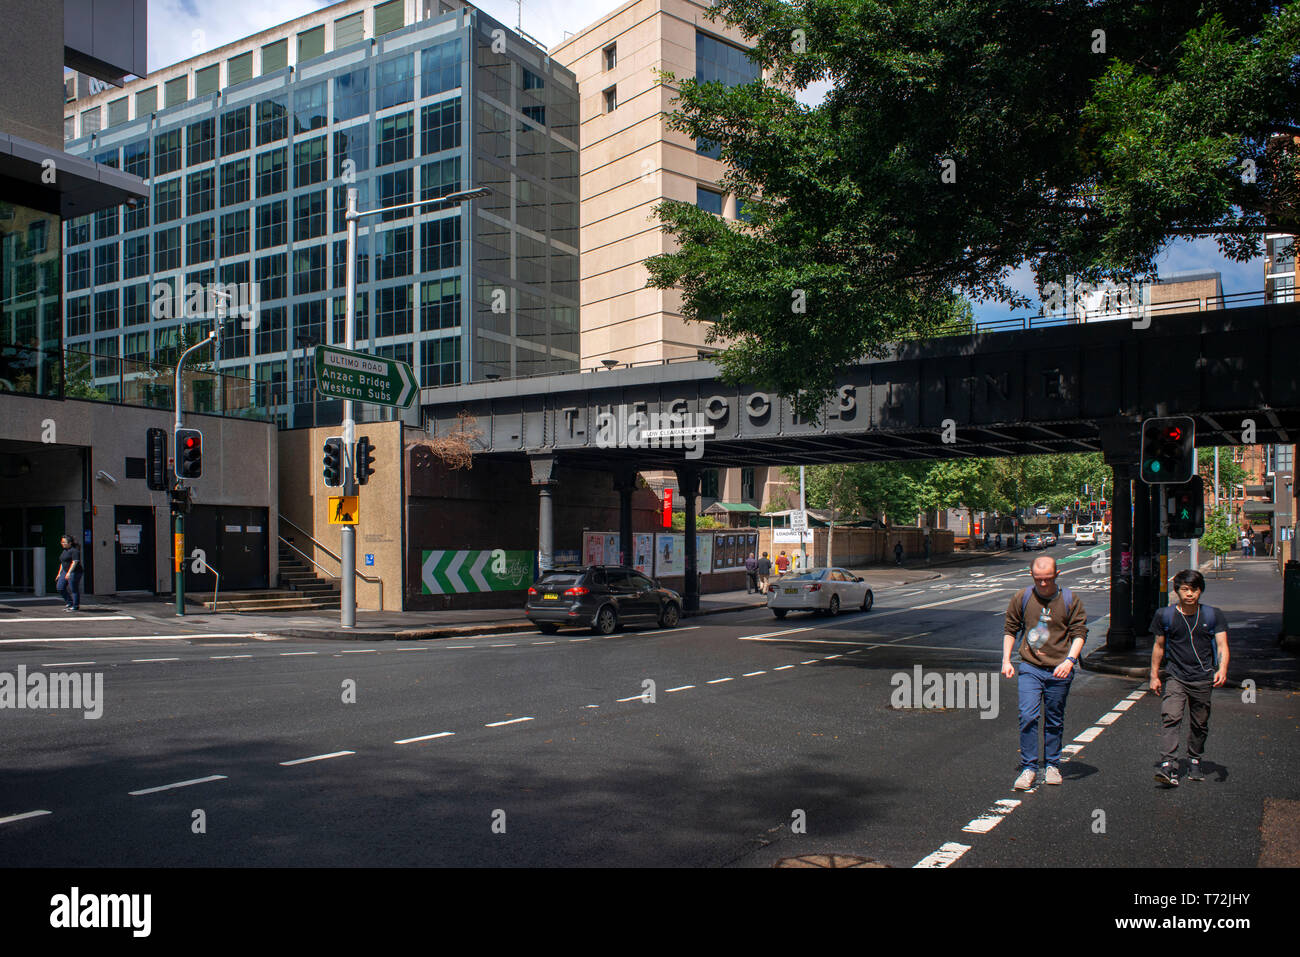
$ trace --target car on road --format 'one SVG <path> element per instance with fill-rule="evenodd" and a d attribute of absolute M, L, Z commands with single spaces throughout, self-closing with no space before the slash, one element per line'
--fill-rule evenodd
<path fill-rule="evenodd" d="M 683 605 L 681 594 L 627 566 L 590 565 L 560 567 L 543 573 L 529 589 L 525 607 L 526 616 L 545 634 L 554 634 L 560 626 L 585 626 L 597 634 L 609 635 L 626 624 L 654 624 L 666 628 L 675 627 L 679 622 Z"/>
<path fill-rule="evenodd" d="M 1050 510 L 1048 506 L 1044 505 L 1039 505 L 1035 507 L 1035 514 L 1039 516 L 1045 516 L 1050 514 Z"/>
<path fill-rule="evenodd" d="M 1046 547 L 1041 535 L 1034 533 L 1025 535 L 1022 539 L 1022 551 L 1033 550 L 1039 550 Z"/>
<path fill-rule="evenodd" d="M 1042 533 L 1042 537 L 1045 549 L 1055 546 L 1057 544 L 1058 540 L 1057 536 L 1053 533 L 1049 532 Z"/>
<path fill-rule="evenodd" d="M 1081 525 L 1076 527 L 1074 535 L 1074 541 L 1075 545 L 1090 544 L 1097 544 L 1097 534 L 1095 526 L 1091 525 Z"/>
<path fill-rule="evenodd" d="M 808 611 L 837 615 L 841 609 L 858 609 L 869 612 L 874 603 L 874 593 L 863 579 L 842 568 L 833 567 L 813 570 L 795 575 L 787 575 L 774 582 L 767 604 L 777 619 L 784 618 L 789 611 Z"/>

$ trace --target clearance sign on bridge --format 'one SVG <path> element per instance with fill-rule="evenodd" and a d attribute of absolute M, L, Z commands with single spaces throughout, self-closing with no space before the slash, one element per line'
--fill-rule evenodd
<path fill-rule="evenodd" d="M 401 361 L 320 345 L 315 348 L 315 364 L 317 388 L 321 395 L 332 398 L 346 399 L 380 405 L 407 408 L 412 404 L 418 391 L 412 369 L 409 365 Z"/>

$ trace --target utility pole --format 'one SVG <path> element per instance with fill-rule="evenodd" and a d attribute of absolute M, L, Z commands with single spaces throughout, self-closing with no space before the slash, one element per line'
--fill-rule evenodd
<path fill-rule="evenodd" d="M 800 465 L 800 510 L 804 515 L 805 530 L 807 527 L 807 523 L 805 499 L 805 466 Z M 804 540 L 805 536 L 805 531 L 801 531 L 800 534 L 801 556 L 801 563 L 804 568 L 807 568 L 806 545 Z"/>
<path fill-rule="evenodd" d="M 176 614 L 184 617 L 184 563 L 185 559 L 184 538 L 184 513 L 178 506 L 178 497 L 174 494 L 172 502 L 174 529 Z M 192 352 L 216 339 L 217 335 L 214 329 L 206 339 L 184 351 L 178 361 L 175 376 L 175 411 L 173 437 L 183 428 L 182 417 L 182 367 L 186 358 Z M 180 493 L 186 489 L 179 477 L 181 451 L 178 442 L 174 442 L 175 467 L 173 472 L 176 477 L 173 493 Z"/>

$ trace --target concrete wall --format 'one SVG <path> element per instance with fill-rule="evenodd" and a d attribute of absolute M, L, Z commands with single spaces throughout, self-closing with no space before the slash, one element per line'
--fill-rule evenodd
<path fill-rule="evenodd" d="M 356 571 L 361 575 L 379 579 L 382 584 L 356 580 L 357 607 L 361 609 L 379 610 L 382 590 L 382 610 L 397 611 L 403 610 L 403 482 L 402 425 L 401 421 L 357 423 L 356 436 L 367 435 L 375 448 L 374 473 L 367 484 L 359 488 L 360 519 L 356 529 Z M 320 543 L 314 546 L 286 523 L 281 523 L 280 532 L 324 567 L 315 569 L 320 577 L 340 577 L 341 542 L 342 525 L 329 524 L 329 498 L 341 494 L 342 489 L 325 487 L 323 472 L 323 448 L 327 438 L 343 434 L 340 425 L 280 432 L 278 442 L 280 462 L 279 481 L 280 513 Z M 374 565 L 366 565 L 366 554 L 374 555 Z"/>
<path fill-rule="evenodd" d="M 62 66 L 64 58 L 64 21 L 62 0 L 0 0 L 0 16 L 8 28 L 0 32 L 0 63 L 4 63 L 5 77 L 0 87 L 0 131 L 58 150 L 63 146 L 63 99 Z"/>
<path fill-rule="evenodd" d="M 162 411 L 76 400 L 61 401 L 0 394 L 0 452 L 28 464 L 26 472 L 0 480 L 0 495 L 5 506 L 65 506 L 65 531 L 83 543 L 81 449 L 89 449 L 92 554 L 95 594 L 115 593 L 115 506 L 153 506 L 155 522 L 156 589 L 169 594 L 173 586 L 168 493 L 148 491 L 145 480 L 125 478 L 125 458 L 145 458 L 147 428 L 158 427 L 172 434 L 173 415 Z M 264 422 L 187 413 L 183 424 L 204 432 L 204 477 L 190 482 L 196 504 L 265 507 L 273 518 L 278 507 L 277 470 L 274 426 Z M 269 573 L 273 581 L 278 571 L 274 542 L 269 555 Z"/>
<path fill-rule="evenodd" d="M 827 546 L 830 539 L 833 552 L 830 564 L 852 569 L 881 564 L 893 564 L 895 560 L 893 550 L 896 543 L 902 541 L 906 560 L 922 558 L 926 530 L 922 528 L 906 527 L 888 529 L 836 528 L 831 537 L 829 528 L 813 528 L 814 542 L 806 547 L 815 567 L 827 565 Z M 953 532 L 942 529 L 929 529 L 932 558 L 953 552 Z M 762 528 L 760 532 L 760 550 L 767 552 L 773 561 L 782 550 L 792 557 L 801 549 L 797 543 L 772 545 L 770 529 Z"/>

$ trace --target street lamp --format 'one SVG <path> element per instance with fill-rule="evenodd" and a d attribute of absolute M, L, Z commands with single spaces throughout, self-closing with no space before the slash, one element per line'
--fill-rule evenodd
<path fill-rule="evenodd" d="M 392 206 L 362 211 L 357 210 L 357 188 L 347 188 L 345 221 L 347 225 L 346 258 L 345 349 L 355 352 L 355 252 L 358 221 L 364 217 L 432 205 L 455 204 L 490 195 L 491 189 L 481 186 L 453 192 L 445 195 Z M 351 525 L 343 525 L 341 529 L 341 626 L 346 629 L 354 628 L 356 606 L 355 595 L 356 557 L 355 528 Z M 352 399 L 345 399 L 343 405 L 343 496 L 357 495 L 355 477 L 355 424 Z"/>
<path fill-rule="evenodd" d="M 184 616 L 184 513 L 178 508 L 174 508 L 174 547 L 176 551 L 175 585 L 176 611 L 177 616 Z M 189 354 L 218 338 L 214 329 L 208 337 L 183 352 L 178 360 L 175 375 L 175 412 L 173 436 L 177 435 L 182 428 L 182 367 Z M 176 460 L 174 472 L 179 476 L 181 461 L 181 450 L 176 447 L 175 454 Z M 173 490 L 179 491 L 184 488 L 178 476 Z"/>

